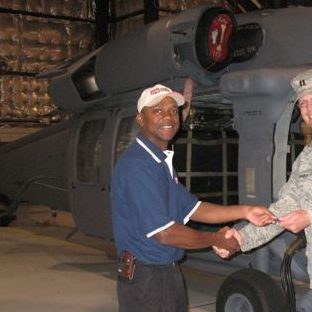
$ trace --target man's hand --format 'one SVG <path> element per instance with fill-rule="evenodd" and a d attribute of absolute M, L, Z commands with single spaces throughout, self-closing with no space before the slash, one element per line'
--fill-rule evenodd
<path fill-rule="evenodd" d="M 240 246 L 243 242 L 243 238 L 241 234 L 235 229 L 234 228 L 230 229 L 229 227 L 224 227 L 217 232 L 223 234 L 226 240 L 227 239 L 233 239 L 233 237 L 236 241 L 236 243 L 231 245 L 230 248 L 228 248 L 224 246 L 214 246 L 212 247 L 216 254 L 222 258 L 228 258 L 230 257 L 237 252 L 240 251 Z"/>
<path fill-rule="evenodd" d="M 266 207 L 262 206 L 251 206 L 243 205 L 246 210 L 246 219 L 252 223 L 258 226 L 262 226 L 274 223 L 276 220 L 276 218 Z"/>
<path fill-rule="evenodd" d="M 279 222 L 280 226 L 294 233 L 298 233 L 310 225 L 311 223 L 309 216 L 309 215 L 306 210 L 300 209 L 287 214 L 279 219 Z"/>
<path fill-rule="evenodd" d="M 234 235 L 233 235 L 231 231 L 232 231 L 229 227 L 225 227 L 220 229 L 216 234 L 215 232 L 216 238 L 216 240 L 213 246 L 213 248 L 216 252 L 216 249 L 221 251 L 222 250 L 227 252 L 225 253 L 229 256 L 240 250 L 240 247 L 238 242 Z M 224 254 L 224 251 L 220 253 Z M 230 233 L 227 235 L 228 231 Z"/>

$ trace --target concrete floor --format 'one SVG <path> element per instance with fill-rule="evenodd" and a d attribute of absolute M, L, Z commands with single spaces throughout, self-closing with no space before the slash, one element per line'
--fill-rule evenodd
<path fill-rule="evenodd" d="M 70 214 L 60 212 L 56 218 L 52 217 L 50 211 L 45 207 L 36 207 L 24 205 L 18 211 L 17 220 L 8 227 L 0 228 L 0 275 L 2 279 L 0 286 L 0 293 L 1 311 L 10 312 L 30 311 L 35 312 L 53 312 L 57 311 L 76 312 L 113 312 L 118 311 L 117 301 L 115 289 L 116 285 L 115 275 L 116 269 L 116 262 L 114 258 L 109 256 L 111 249 L 103 240 L 87 236 L 78 232 L 69 240 L 65 239 L 74 227 Z M 187 286 L 190 305 L 189 312 L 215 312 L 215 299 L 218 288 L 223 279 L 223 277 L 183 267 Z"/>

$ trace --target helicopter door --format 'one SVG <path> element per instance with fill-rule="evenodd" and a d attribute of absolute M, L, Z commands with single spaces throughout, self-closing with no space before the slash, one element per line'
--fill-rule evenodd
<path fill-rule="evenodd" d="M 116 120 L 114 129 L 112 149 L 111 170 L 112 171 L 118 159 L 121 155 L 134 141 L 139 132 L 135 119 L 136 113 L 136 109 L 132 108 L 122 109 L 116 116 Z"/>
<path fill-rule="evenodd" d="M 74 219 L 78 229 L 86 233 L 108 239 L 113 239 L 112 228 L 111 213 L 109 205 L 109 194 L 107 176 L 107 168 L 109 153 L 106 152 L 110 149 L 111 128 L 110 126 L 112 117 L 108 114 L 98 114 L 92 118 L 84 118 L 79 121 L 73 133 L 71 149 L 72 153 L 72 158 L 71 163 L 73 163 L 70 184 L 70 191 L 71 205 Z"/>

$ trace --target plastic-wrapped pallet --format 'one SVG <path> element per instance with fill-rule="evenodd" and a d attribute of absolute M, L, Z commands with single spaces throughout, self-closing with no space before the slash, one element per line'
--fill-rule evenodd
<path fill-rule="evenodd" d="M 53 68 L 73 58 L 92 50 L 94 42 L 94 0 L 40 0 L 14 1 L 0 0 L 0 8 L 11 9 L 11 13 L 0 13 L 0 87 L 1 91 L 0 100 L 0 119 L 15 118 L 31 119 L 46 115 L 56 109 L 47 93 L 48 79 L 36 79 L 35 74 Z M 78 20 L 66 19 L 66 17 L 76 18 Z"/>

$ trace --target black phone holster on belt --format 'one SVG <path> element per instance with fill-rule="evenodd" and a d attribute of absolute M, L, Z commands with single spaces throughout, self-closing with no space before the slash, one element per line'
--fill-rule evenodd
<path fill-rule="evenodd" d="M 129 251 L 123 251 L 120 256 L 119 260 L 118 271 L 118 275 L 128 280 L 132 280 L 134 275 L 136 263 L 136 259 L 134 255 Z"/>

